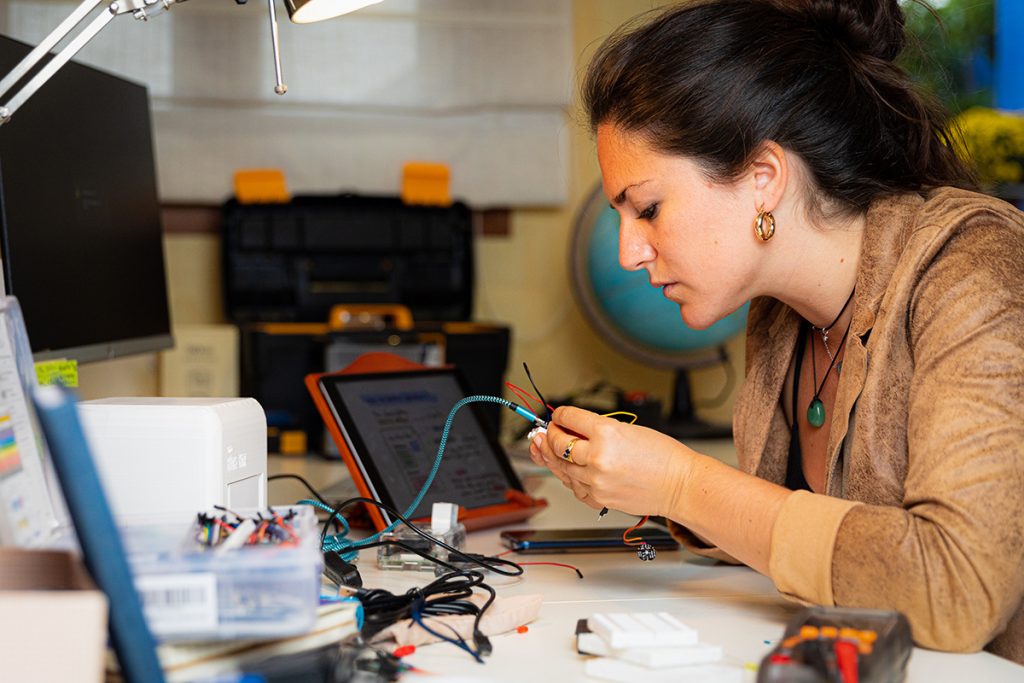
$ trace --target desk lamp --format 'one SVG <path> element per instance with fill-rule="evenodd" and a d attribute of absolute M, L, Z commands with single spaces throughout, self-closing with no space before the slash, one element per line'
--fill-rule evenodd
<path fill-rule="evenodd" d="M 83 27 L 78 28 L 93 11 L 108 0 L 83 0 L 80 5 L 16 66 L 0 82 L 0 125 L 8 121 L 21 105 L 79 51 L 116 16 L 131 14 L 135 19 L 145 21 L 186 0 L 114 0 Z M 377 0 L 284 0 L 291 20 L 296 23 L 310 23 L 335 17 L 381 1 Z M 267 0 L 270 21 L 276 80 L 275 93 L 283 94 L 288 90 L 282 79 L 275 0 Z M 44 59 L 57 44 L 77 29 L 78 33 L 5 103 L 6 94 Z M 247 0 L 234 0 L 238 4 L 246 4 Z"/>

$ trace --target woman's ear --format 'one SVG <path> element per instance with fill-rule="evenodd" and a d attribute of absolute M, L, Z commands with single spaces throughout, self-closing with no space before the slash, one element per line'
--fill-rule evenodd
<path fill-rule="evenodd" d="M 789 178 L 789 169 L 787 153 L 781 146 L 773 141 L 765 141 L 756 152 L 750 167 L 748 176 L 752 182 L 755 202 L 754 210 L 774 211 L 784 195 Z"/>

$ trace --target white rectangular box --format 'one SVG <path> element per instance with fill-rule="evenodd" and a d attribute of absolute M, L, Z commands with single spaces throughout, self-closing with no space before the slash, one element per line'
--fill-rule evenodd
<path fill-rule="evenodd" d="M 160 353 L 160 395 L 165 396 L 216 397 L 236 397 L 239 392 L 239 331 L 235 325 L 175 325 L 173 329 L 175 348 Z"/>
<path fill-rule="evenodd" d="M 158 516 L 167 519 L 192 519 L 197 512 L 215 505 L 263 508 L 266 504 L 266 478 L 267 462 L 265 414 L 258 402 L 251 398 L 191 398 L 127 397 L 84 401 L 79 404 L 79 414 L 114 515 L 120 522 L 149 521 Z"/>

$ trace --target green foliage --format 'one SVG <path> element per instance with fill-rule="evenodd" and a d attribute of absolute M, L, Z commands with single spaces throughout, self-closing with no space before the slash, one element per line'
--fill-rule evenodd
<path fill-rule="evenodd" d="M 1024 117 L 1018 116 L 981 107 L 975 107 L 961 112 L 953 122 L 961 136 L 964 148 L 959 151 L 975 164 L 982 184 L 988 189 L 997 191 L 1002 186 L 1024 182 Z"/>
<path fill-rule="evenodd" d="M 930 8 L 913 0 L 901 0 L 906 19 L 909 41 L 906 49 L 900 58 L 900 63 L 925 89 L 938 97 L 951 112 L 955 113 L 973 106 L 992 106 L 993 99 L 990 79 L 978 78 L 977 67 L 979 63 L 991 68 L 994 57 L 994 44 L 995 0 L 930 0 Z"/>

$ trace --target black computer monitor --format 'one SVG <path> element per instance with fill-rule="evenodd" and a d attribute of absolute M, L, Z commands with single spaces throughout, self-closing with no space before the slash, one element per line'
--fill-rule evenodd
<path fill-rule="evenodd" d="M 0 229 L 4 292 L 19 298 L 35 359 L 70 358 L 84 362 L 167 348 L 172 344 L 148 93 L 143 86 L 74 62 L 65 65 L 0 128 Z M 0 75 L 6 74 L 30 49 L 28 45 L 0 35 Z"/>

